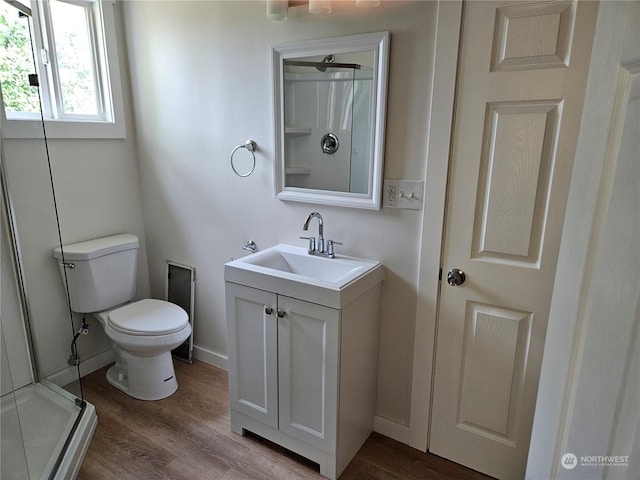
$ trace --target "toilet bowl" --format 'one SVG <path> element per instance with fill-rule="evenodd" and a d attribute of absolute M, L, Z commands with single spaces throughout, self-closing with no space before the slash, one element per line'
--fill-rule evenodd
<path fill-rule="evenodd" d="M 143 400 L 158 400 L 172 395 L 178 387 L 175 375 L 171 351 L 183 343 L 191 333 L 191 329 L 186 312 L 177 305 L 159 300 L 145 299 L 113 309 L 94 314 L 103 327 L 105 332 L 111 341 L 117 362 L 107 371 L 107 381 L 113 386 L 135 398 Z"/>

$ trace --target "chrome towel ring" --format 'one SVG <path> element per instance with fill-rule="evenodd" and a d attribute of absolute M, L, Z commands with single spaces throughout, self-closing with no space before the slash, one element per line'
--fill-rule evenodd
<path fill-rule="evenodd" d="M 254 171 L 256 163 L 255 152 L 257 145 L 255 141 L 251 140 L 247 140 L 246 144 L 238 145 L 232 150 L 230 159 L 231 167 L 235 174 L 241 177 L 248 177 Z M 251 153 L 253 161 L 252 167 L 248 172 L 243 174 L 239 173 L 234 164 L 234 155 L 236 151 L 243 148 L 246 149 Z"/>

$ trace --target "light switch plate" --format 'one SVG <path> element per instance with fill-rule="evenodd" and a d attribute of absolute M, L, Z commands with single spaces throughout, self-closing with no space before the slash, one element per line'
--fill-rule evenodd
<path fill-rule="evenodd" d="M 422 199 L 423 181 L 385 179 L 383 186 L 383 207 L 420 210 L 422 207 Z"/>

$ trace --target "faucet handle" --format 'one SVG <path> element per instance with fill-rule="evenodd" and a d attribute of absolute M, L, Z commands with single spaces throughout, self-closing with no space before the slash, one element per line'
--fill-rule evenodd
<path fill-rule="evenodd" d="M 334 245 L 343 245 L 343 243 L 332 240 L 331 241 L 330 239 L 326 241 L 326 251 L 327 255 L 333 258 L 335 255 L 334 249 Z"/>
<path fill-rule="evenodd" d="M 310 237 L 300 236 L 300 239 L 304 239 L 309 241 L 308 246 L 308 251 L 311 252 L 315 250 L 316 241 L 315 237 Z"/>
<path fill-rule="evenodd" d="M 249 240 L 242 248 L 244 250 L 250 251 L 250 253 L 255 253 L 257 249 L 257 245 L 253 240 Z"/>

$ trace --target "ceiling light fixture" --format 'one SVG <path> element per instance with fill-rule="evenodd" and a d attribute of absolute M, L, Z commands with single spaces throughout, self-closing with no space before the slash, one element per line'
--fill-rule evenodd
<path fill-rule="evenodd" d="M 280 21 L 286 20 L 288 16 L 288 8 L 289 0 L 267 0 L 266 10 L 267 18 L 271 20 Z"/>
<path fill-rule="evenodd" d="M 309 13 L 314 14 L 330 14 L 332 11 L 332 4 L 331 0 L 309 0 Z"/>
<path fill-rule="evenodd" d="M 267 0 L 266 5 L 266 9 L 267 19 L 280 21 L 288 19 L 288 8 L 303 5 L 308 5 L 308 11 L 312 14 L 331 14 L 333 9 L 332 0 Z M 382 0 L 355 0 L 355 5 L 358 7 L 370 8 L 379 6 Z"/>

